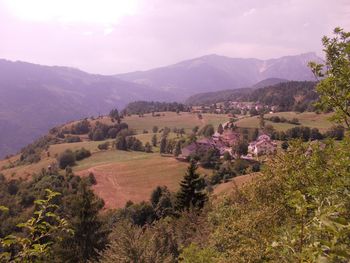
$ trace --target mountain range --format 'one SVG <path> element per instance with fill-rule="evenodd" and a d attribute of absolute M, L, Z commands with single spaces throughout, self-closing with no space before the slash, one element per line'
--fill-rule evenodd
<path fill-rule="evenodd" d="M 216 55 L 209 55 L 185 61 L 172 65 L 146 71 L 141 71 L 117 75 L 115 76 L 124 80 L 154 88 L 160 91 L 167 91 L 175 100 L 183 100 L 196 93 L 238 88 L 249 87 L 265 79 L 273 78 L 277 78 L 300 81 L 307 80 L 316 80 L 307 65 L 309 61 L 315 61 L 320 62 L 321 59 L 314 53 L 306 53 L 294 56 L 287 56 L 275 59 L 262 60 L 258 59 L 234 58 Z"/>
<path fill-rule="evenodd" d="M 268 78 L 279 78 L 287 80 L 313 80 L 313 76 L 307 65 L 308 61 L 321 61 L 314 52 L 293 56 L 289 56 L 268 60 L 233 58 L 215 55 L 210 55 L 185 61 L 172 65 L 146 71 L 141 71 L 110 76 L 91 74 L 73 68 L 53 66 L 45 66 L 23 62 L 14 62 L 0 59 L 0 157 L 13 153 L 34 139 L 46 133 L 49 128 L 68 121 L 102 113 L 106 113 L 113 108 L 123 108 L 127 103 L 137 100 L 182 101 L 196 93 L 248 87 Z"/>

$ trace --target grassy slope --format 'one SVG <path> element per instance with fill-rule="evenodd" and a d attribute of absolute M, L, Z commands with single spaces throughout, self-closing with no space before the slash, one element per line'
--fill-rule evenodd
<path fill-rule="evenodd" d="M 190 131 L 193 127 L 198 126 L 200 127 L 206 124 L 212 124 L 216 127 L 221 123 L 225 122 L 229 119 L 227 115 L 210 114 L 202 114 L 203 118 L 202 120 L 198 119 L 196 114 L 189 113 L 185 112 L 179 114 L 172 112 L 167 112 L 163 113 L 160 113 L 166 116 L 154 117 L 150 114 L 145 114 L 144 117 L 138 117 L 137 115 L 133 115 L 125 118 L 124 121 L 133 129 L 140 133 L 145 129 L 151 131 L 154 126 L 159 126 L 157 127 L 162 128 L 166 126 L 170 128 L 185 128 L 186 132 Z"/>
<path fill-rule="evenodd" d="M 187 163 L 178 161 L 172 157 L 163 157 L 156 153 L 148 153 L 127 152 L 112 150 L 94 154 L 91 158 L 81 161 L 74 169 L 76 173 L 83 176 L 87 175 L 91 172 L 94 174 L 98 184 L 93 187 L 96 193 L 105 200 L 106 208 L 115 208 L 124 206 L 127 201 L 139 202 L 144 200 L 148 200 L 152 191 L 156 187 L 160 185 L 164 185 L 168 186 L 170 190 L 174 191 L 178 189 L 178 185 L 184 174 L 188 165 Z M 212 171 L 200 169 L 201 173 L 209 174 Z"/>
<path fill-rule="evenodd" d="M 300 113 L 292 112 L 281 112 L 279 113 L 265 114 L 265 119 L 273 116 L 277 116 L 284 117 L 289 120 L 296 118 L 298 119 L 302 126 L 307 126 L 313 128 L 318 128 L 322 132 L 323 132 L 330 128 L 332 124 L 328 119 L 330 116 L 330 114 L 318 114 L 311 112 Z M 251 117 L 241 119 L 241 120 L 237 121 L 237 126 L 247 128 L 259 128 L 259 116 Z M 271 124 L 276 130 L 280 131 L 284 131 L 291 128 L 296 126 L 296 125 L 285 123 L 274 123 L 269 121 L 265 121 L 265 124 Z"/>
<path fill-rule="evenodd" d="M 183 176 L 188 164 L 183 162 L 178 161 L 172 157 L 164 157 L 159 154 L 159 147 L 153 147 L 154 153 L 149 154 L 141 152 L 130 152 L 111 150 L 101 151 L 96 147 L 103 142 L 89 141 L 83 141 L 83 142 L 52 145 L 48 148 L 49 155 L 44 151 L 42 155 L 42 159 L 39 163 L 20 166 L 8 169 L 1 168 L 9 165 L 9 160 L 4 160 L 0 161 L 0 172 L 9 178 L 29 178 L 34 173 L 38 173 L 52 163 L 56 162 L 56 157 L 62 152 L 67 149 L 76 150 L 84 147 L 92 152 L 92 156 L 84 160 L 77 162 L 77 165 L 73 168 L 75 172 L 81 175 L 86 175 L 92 171 L 95 175 L 98 183 L 94 188 L 96 192 L 106 201 L 106 206 L 110 208 L 120 207 L 124 205 L 126 201 L 130 200 L 137 202 L 148 199 L 152 190 L 159 185 L 166 185 L 172 190 L 176 190 L 179 182 Z M 133 116 L 127 117 L 124 121 L 128 123 L 131 128 L 135 129 L 137 133 L 136 137 L 140 139 L 143 143 L 150 142 L 153 135 L 151 131 L 155 125 L 161 128 L 166 126 L 170 128 L 185 128 L 186 132 L 190 132 L 195 125 L 201 126 L 210 123 L 215 126 L 228 120 L 227 115 L 203 114 L 203 119 L 199 120 L 196 114 L 184 113 L 178 114 L 170 112 L 165 112 L 163 117 L 152 117 L 150 113 L 143 117 Z M 104 117 L 93 122 L 99 121 L 107 124 L 111 124 L 110 118 Z M 209 170 L 200 169 L 201 173 L 211 174 Z M 18 155 L 10 159 L 13 162 L 20 157 Z M 170 133 L 169 138 L 177 137 L 174 133 Z M 147 130 L 151 133 L 142 134 L 143 129 Z M 157 133 L 158 141 L 161 135 Z"/>

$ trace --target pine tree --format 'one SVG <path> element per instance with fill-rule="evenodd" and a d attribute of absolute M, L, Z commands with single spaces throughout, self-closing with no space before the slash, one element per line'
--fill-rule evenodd
<path fill-rule="evenodd" d="M 157 140 L 157 136 L 155 133 L 152 137 L 152 144 L 155 148 L 156 147 L 158 142 Z"/>
<path fill-rule="evenodd" d="M 262 112 L 259 117 L 259 125 L 261 129 L 264 129 L 265 125 L 264 115 Z"/>
<path fill-rule="evenodd" d="M 166 153 L 167 140 L 166 137 L 162 137 L 161 141 L 160 142 L 160 153 Z"/>
<path fill-rule="evenodd" d="M 64 246 L 58 252 L 63 262 L 86 262 L 89 260 L 96 261 L 100 251 L 104 249 L 107 243 L 107 239 L 108 231 L 104 229 L 102 220 L 99 219 L 99 214 L 104 205 L 103 201 L 94 195 L 94 193 L 90 190 L 85 182 L 82 182 L 76 195 L 70 200 L 66 200 L 69 211 L 67 211 L 71 218 L 70 222 L 74 232 L 73 237 L 67 237 L 63 242 Z"/>
<path fill-rule="evenodd" d="M 116 145 L 115 143 L 116 149 L 121 150 L 127 150 L 127 144 L 125 136 L 118 136 L 116 140 Z"/>
<path fill-rule="evenodd" d="M 117 109 L 114 109 L 110 111 L 109 116 L 113 119 L 117 120 L 117 123 L 120 124 L 121 120 L 119 113 Z"/>
<path fill-rule="evenodd" d="M 222 124 L 220 123 L 218 127 L 217 133 L 218 132 L 220 134 L 222 134 L 224 131 Z"/>
<path fill-rule="evenodd" d="M 195 161 L 192 160 L 183 179 L 180 184 L 180 189 L 177 194 L 176 201 L 176 208 L 179 210 L 188 210 L 191 208 L 197 208 L 201 209 L 204 205 L 207 199 L 207 197 L 203 190 L 205 186 L 204 181 L 196 171 L 198 167 Z"/>
<path fill-rule="evenodd" d="M 181 153 L 181 141 L 179 140 L 176 144 L 174 152 L 174 154 L 176 157 L 180 155 Z"/>
<path fill-rule="evenodd" d="M 152 147 L 150 143 L 148 141 L 145 145 L 144 150 L 145 148 L 145 152 L 150 153 L 152 152 Z"/>

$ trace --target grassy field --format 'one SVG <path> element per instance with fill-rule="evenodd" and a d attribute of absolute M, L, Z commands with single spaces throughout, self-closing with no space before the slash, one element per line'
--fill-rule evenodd
<path fill-rule="evenodd" d="M 221 123 L 225 122 L 229 119 L 227 115 L 211 114 L 202 114 L 203 118 L 202 120 L 198 119 L 196 114 L 185 112 L 178 114 L 174 112 L 164 112 L 158 117 L 154 117 L 150 114 L 145 114 L 143 118 L 136 115 L 126 117 L 123 121 L 127 123 L 131 129 L 135 129 L 137 133 L 141 133 L 145 129 L 151 132 L 153 127 L 157 126 L 160 128 L 166 127 L 173 128 L 184 128 L 186 132 L 190 131 L 196 126 L 202 127 L 206 124 L 212 124 L 216 127 Z"/>
<path fill-rule="evenodd" d="M 332 115 L 328 114 L 318 114 L 311 112 L 298 113 L 294 112 L 281 112 L 279 113 L 265 114 L 265 118 L 269 118 L 273 116 L 285 117 L 288 121 L 294 118 L 297 118 L 302 126 L 306 126 L 312 128 L 318 128 L 322 132 L 323 132 L 330 128 L 333 124 L 327 119 Z M 258 115 L 253 117 L 243 118 L 236 122 L 238 127 L 249 128 L 259 128 L 259 119 Z M 284 131 L 291 128 L 297 126 L 292 124 L 286 123 L 276 123 L 269 121 L 265 121 L 265 124 L 271 124 L 276 130 L 280 131 Z"/>
<path fill-rule="evenodd" d="M 76 174 L 83 176 L 88 175 L 91 171 L 96 176 L 97 184 L 93 187 L 96 193 L 105 200 L 107 208 L 113 208 L 122 207 L 129 200 L 136 202 L 148 200 L 153 189 L 159 185 L 166 185 L 173 191 L 177 190 L 179 182 L 185 173 L 188 163 L 178 161 L 172 156 L 160 156 L 158 147 L 153 147 L 154 153 L 110 150 L 105 151 L 101 151 L 96 147 L 103 142 L 100 141 L 82 141 L 82 142 L 51 145 L 47 151 L 43 151 L 40 162 L 33 164 L 18 166 L 11 168 L 4 168 L 9 166 L 11 162 L 18 160 L 19 156 L 14 157 L 9 160 L 0 161 L 0 173 L 2 173 L 8 178 L 30 178 L 33 174 L 38 173 L 52 164 L 57 162 L 56 158 L 61 153 L 67 149 L 76 150 L 84 147 L 92 153 L 91 157 L 77 162 L 73 169 Z M 128 123 L 129 127 L 137 132 L 136 137 L 141 140 L 144 144 L 151 141 L 153 135 L 152 130 L 153 126 L 158 126 L 160 130 L 162 127 L 176 128 L 184 128 L 188 134 L 195 126 L 202 127 L 207 124 L 212 124 L 216 127 L 221 123 L 228 121 L 228 115 L 207 114 L 203 114 L 203 119 L 199 119 L 196 114 L 186 113 L 163 112 L 160 117 L 154 117 L 150 114 L 140 117 L 136 115 L 126 117 L 123 121 Z M 110 117 L 102 117 L 92 121 L 93 127 L 97 121 L 107 124 L 112 124 Z M 200 173 L 212 174 L 210 170 L 205 170 L 201 168 Z M 170 133 L 168 138 L 176 138 L 176 133 Z M 68 127 L 76 122 L 72 122 L 62 127 Z M 143 134 L 143 130 L 148 130 L 149 133 Z M 159 141 L 161 136 L 158 132 L 157 136 Z M 107 140 L 112 142 L 115 140 Z"/>
<path fill-rule="evenodd" d="M 148 200 L 153 190 L 158 186 L 166 185 L 170 190 L 175 191 L 178 189 L 179 183 L 185 173 L 188 163 L 178 161 L 172 157 L 165 157 L 155 153 L 150 153 L 128 152 L 111 150 L 94 154 L 93 156 L 78 163 L 74 168 L 77 175 L 85 176 L 92 172 L 96 178 L 97 184 L 93 187 L 95 192 L 106 202 L 106 208 L 114 208 L 123 207 L 128 200 L 138 202 Z M 210 170 L 199 169 L 200 173 L 211 174 Z"/>

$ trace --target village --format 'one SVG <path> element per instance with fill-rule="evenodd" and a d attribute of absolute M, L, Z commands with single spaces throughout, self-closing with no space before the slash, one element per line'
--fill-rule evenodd
<path fill-rule="evenodd" d="M 247 112 L 254 111 L 258 112 L 262 111 L 269 112 L 275 112 L 279 111 L 278 106 L 270 106 L 255 102 L 249 102 L 231 101 L 227 101 L 225 102 L 221 102 L 215 103 L 208 105 L 196 105 L 191 107 L 191 112 L 194 113 L 210 113 L 225 114 L 233 112 L 237 114 L 241 114 L 245 115 Z"/>
<path fill-rule="evenodd" d="M 220 157 L 223 158 L 225 154 L 229 154 L 232 159 L 240 159 L 253 160 L 263 155 L 271 155 L 276 153 L 277 149 L 277 143 L 271 139 L 269 135 L 265 133 L 258 134 L 255 140 L 251 141 L 247 144 L 246 155 L 234 150 L 237 146 L 243 142 L 242 134 L 236 130 L 235 124 L 230 121 L 222 124 L 222 130 L 218 129 L 212 136 L 202 138 L 182 148 L 181 153 L 178 158 L 180 159 L 187 160 L 192 156 L 198 152 L 202 151 L 203 152 L 211 150 L 216 150 L 220 153 Z"/>

